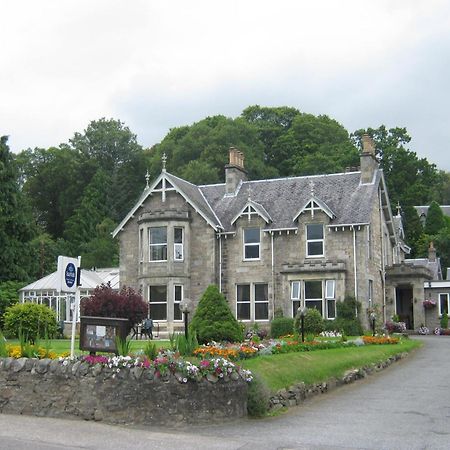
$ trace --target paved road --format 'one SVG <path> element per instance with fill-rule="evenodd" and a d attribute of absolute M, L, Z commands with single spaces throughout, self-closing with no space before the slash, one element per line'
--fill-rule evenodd
<path fill-rule="evenodd" d="M 107 449 L 198 449 L 367 449 L 450 449 L 450 338 L 428 336 L 421 338 L 426 344 L 412 356 L 395 364 L 381 373 L 308 401 L 305 405 L 291 409 L 287 414 L 274 418 L 259 420 L 244 420 L 230 424 L 169 430 L 158 428 L 125 428 L 97 423 L 17 416 L 0 415 L 0 450 Z"/>

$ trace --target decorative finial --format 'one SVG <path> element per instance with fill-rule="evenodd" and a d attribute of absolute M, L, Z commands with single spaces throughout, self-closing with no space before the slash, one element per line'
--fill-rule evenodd
<path fill-rule="evenodd" d="M 314 187 L 315 187 L 314 182 L 313 180 L 310 180 L 309 185 L 310 187 L 311 197 L 314 197 L 315 196 Z"/>
<path fill-rule="evenodd" d="M 397 216 L 400 216 L 401 214 L 401 207 L 399 201 L 398 202 L 396 207 L 397 209 Z"/>
<path fill-rule="evenodd" d="M 149 182 L 150 176 L 148 170 L 149 169 L 147 169 L 145 177 L 146 183 L 146 187 L 148 190 L 149 186 Z"/>
<path fill-rule="evenodd" d="M 165 152 L 164 152 L 161 159 L 162 161 L 162 170 L 165 171 L 166 171 L 166 165 L 167 157 Z"/>

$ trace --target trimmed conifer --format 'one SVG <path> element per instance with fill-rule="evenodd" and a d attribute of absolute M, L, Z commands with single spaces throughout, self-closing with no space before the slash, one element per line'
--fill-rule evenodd
<path fill-rule="evenodd" d="M 224 296 L 219 291 L 216 285 L 210 285 L 204 293 L 197 307 L 190 325 L 191 332 L 196 334 L 199 343 L 204 344 L 213 341 L 221 341 L 238 342 L 243 339 L 242 329 L 239 323 L 234 317 Z"/>

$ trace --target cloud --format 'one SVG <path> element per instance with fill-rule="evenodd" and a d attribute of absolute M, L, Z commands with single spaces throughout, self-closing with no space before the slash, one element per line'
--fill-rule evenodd
<path fill-rule="evenodd" d="M 123 120 L 136 134 L 143 145 L 150 146 L 163 138 L 170 128 L 192 123 L 213 114 L 236 116 L 248 105 L 289 105 L 316 114 L 327 114 L 339 121 L 350 131 L 371 126 L 406 126 L 413 139 L 411 148 L 443 169 L 450 170 L 450 162 L 443 150 L 448 147 L 450 132 L 446 130 L 449 117 L 447 93 L 450 7 L 445 1 L 395 1 L 381 0 L 366 2 L 353 0 L 283 1 L 179 1 L 151 2 L 136 0 L 127 4 L 117 1 L 19 1 L 2 5 L 5 20 L 0 31 L 0 38 L 4 43 L 0 71 L 0 122 L 3 126 L 2 134 L 10 134 L 10 146 L 16 151 L 26 147 L 58 145 L 86 127 L 90 121 L 102 117 L 114 117 Z"/>

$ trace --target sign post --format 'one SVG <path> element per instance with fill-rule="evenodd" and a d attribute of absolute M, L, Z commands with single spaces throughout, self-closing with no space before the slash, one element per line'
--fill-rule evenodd
<path fill-rule="evenodd" d="M 60 292 L 73 293 L 75 294 L 75 302 L 72 317 L 71 348 L 70 355 L 73 359 L 74 355 L 76 327 L 77 316 L 80 303 L 80 291 L 79 287 L 81 284 L 80 282 L 81 270 L 80 266 L 81 262 L 81 257 L 73 258 L 62 256 L 58 256 L 58 276 L 60 287 Z"/>

